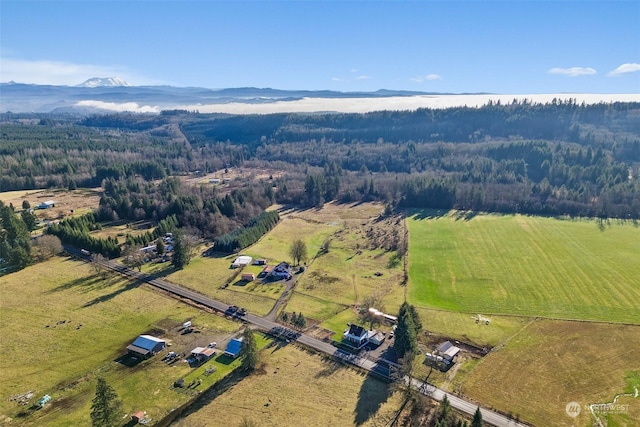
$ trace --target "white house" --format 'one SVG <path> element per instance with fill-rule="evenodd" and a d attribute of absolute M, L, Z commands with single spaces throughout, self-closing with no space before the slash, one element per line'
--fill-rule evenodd
<path fill-rule="evenodd" d="M 347 344 L 357 348 L 363 347 L 368 341 L 369 335 L 367 330 L 360 326 L 355 324 L 351 324 L 347 330 L 343 333 L 343 339 Z"/>

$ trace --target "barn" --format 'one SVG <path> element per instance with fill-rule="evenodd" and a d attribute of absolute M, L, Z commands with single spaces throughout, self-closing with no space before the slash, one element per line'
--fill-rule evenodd
<path fill-rule="evenodd" d="M 243 267 L 252 263 L 252 256 L 238 256 L 233 262 L 231 266 L 232 268 L 236 268 Z"/>
<path fill-rule="evenodd" d="M 132 356 L 139 357 L 147 358 L 152 356 L 162 350 L 166 347 L 166 341 L 159 338 L 148 335 L 139 335 L 134 342 L 127 347 L 128 354 Z"/>

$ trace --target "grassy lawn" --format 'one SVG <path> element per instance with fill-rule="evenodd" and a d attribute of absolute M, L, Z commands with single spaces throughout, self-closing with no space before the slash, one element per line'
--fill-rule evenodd
<path fill-rule="evenodd" d="M 267 347 L 261 353 L 262 370 L 244 379 L 206 403 L 197 411 L 178 421 L 175 425 L 179 427 L 223 426 L 237 425 L 245 418 L 259 425 L 296 426 L 310 426 L 385 425 L 380 420 L 398 408 L 400 404 L 400 396 L 391 392 L 387 384 L 331 362 L 318 355 L 310 354 L 291 345 Z"/>
<path fill-rule="evenodd" d="M 519 414 L 523 420 L 542 426 L 589 426 L 590 416 L 584 406 L 590 403 L 610 403 L 616 394 L 630 391 L 632 383 L 640 387 L 637 374 L 640 363 L 640 326 L 544 320 L 537 320 L 485 358 L 467 377 L 462 386 L 464 394 L 483 403 L 513 414 Z M 640 413 L 640 398 L 625 398 L 625 404 L 629 404 L 629 412 L 610 417 L 620 425 L 634 426 L 625 422 L 634 414 Z M 568 402 L 577 402 L 584 408 L 576 419 L 566 416 L 565 409 Z"/>
<path fill-rule="evenodd" d="M 295 292 L 287 305 L 286 312 L 292 312 L 303 313 L 305 317 L 319 321 L 324 321 L 340 313 L 345 310 L 350 310 L 350 306 L 343 305 Z"/>
<path fill-rule="evenodd" d="M 96 376 L 104 376 L 123 400 L 123 409 L 127 412 L 143 409 L 156 421 L 187 400 L 189 396 L 170 390 L 174 379 L 190 374 L 191 370 L 185 362 L 169 366 L 154 358 L 131 368 L 115 362 L 126 352 L 125 348 L 138 334 L 151 333 L 164 336 L 188 319 L 201 330 L 202 344 L 194 334 L 185 345 L 204 344 L 205 336 L 225 338 L 238 329 L 237 324 L 193 308 L 181 302 L 164 296 L 143 285 L 132 284 L 117 277 L 97 278 L 88 264 L 64 258 L 56 258 L 0 278 L 0 335 L 2 339 L 2 357 L 0 361 L 0 417 L 13 418 L 12 425 L 44 425 L 51 426 L 88 425 L 91 400 L 94 394 Z M 52 401 L 45 409 L 34 412 L 9 400 L 11 396 L 29 391 L 35 391 L 31 404 L 45 394 L 52 395 Z"/>
<path fill-rule="evenodd" d="M 455 212 L 418 211 L 413 213 L 408 221 L 410 235 L 409 264 L 410 285 L 409 301 L 419 306 L 471 313 L 487 313 L 633 323 L 640 323 L 640 264 L 638 257 L 640 246 L 640 228 L 630 223 L 613 223 L 600 229 L 594 220 L 564 220 L 516 215 L 479 215 L 465 219 Z"/>

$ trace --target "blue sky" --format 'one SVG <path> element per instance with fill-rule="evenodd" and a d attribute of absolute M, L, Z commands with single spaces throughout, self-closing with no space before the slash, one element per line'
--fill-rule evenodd
<path fill-rule="evenodd" d="M 289 89 L 368 91 L 384 88 L 439 92 L 546 93 L 640 93 L 640 1 L 469 1 L 379 1 L 299 1 L 295 2 L 147 1 L 0 1 L 0 81 L 75 85 L 91 77 L 120 77 L 134 85 L 161 84 L 215 88 L 250 86 Z"/>

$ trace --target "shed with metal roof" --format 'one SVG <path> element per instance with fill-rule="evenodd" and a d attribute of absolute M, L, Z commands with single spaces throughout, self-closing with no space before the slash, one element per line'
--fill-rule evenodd
<path fill-rule="evenodd" d="M 166 347 L 166 341 L 159 338 L 148 335 L 139 335 L 134 342 L 127 347 L 128 354 L 133 356 L 142 357 L 150 357 L 158 352 L 162 350 Z"/>

